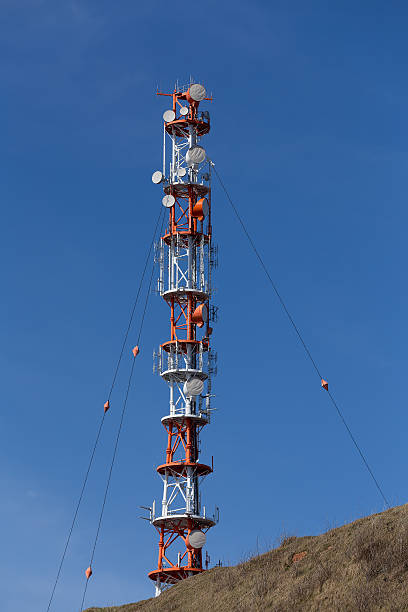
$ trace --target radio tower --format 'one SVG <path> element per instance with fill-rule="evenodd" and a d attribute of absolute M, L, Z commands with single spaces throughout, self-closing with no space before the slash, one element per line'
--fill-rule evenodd
<path fill-rule="evenodd" d="M 209 516 L 201 502 L 200 485 L 204 477 L 213 472 L 213 461 L 208 465 L 199 461 L 200 449 L 199 434 L 210 421 L 211 403 L 211 375 L 216 373 L 216 354 L 210 350 L 211 328 L 208 323 L 216 318 L 216 308 L 208 306 L 211 293 L 211 273 L 216 263 L 216 250 L 211 243 L 211 164 L 203 147 L 199 145 L 200 139 L 210 131 L 210 117 L 208 111 L 199 111 L 200 102 L 209 99 L 202 84 L 191 84 L 185 87 L 176 86 L 172 94 L 158 93 L 172 98 L 172 109 L 164 111 L 163 171 L 156 171 L 152 177 L 153 184 L 162 184 L 164 193 L 162 203 L 168 210 L 168 223 L 156 252 L 160 267 L 159 292 L 170 308 L 170 339 L 160 345 L 158 353 L 154 354 L 154 368 L 168 385 L 170 394 L 169 413 L 162 417 L 161 421 L 167 433 L 167 444 L 164 463 L 156 468 L 163 482 L 162 506 L 158 512 L 154 503 L 150 509 L 150 521 L 159 534 L 158 567 L 147 574 L 156 584 L 156 597 L 165 588 L 183 579 L 204 571 L 202 553 L 206 540 L 206 533 L 218 520 L 218 507 L 213 517 Z M 169 169 L 166 173 L 166 142 L 169 138 L 171 142 Z"/>

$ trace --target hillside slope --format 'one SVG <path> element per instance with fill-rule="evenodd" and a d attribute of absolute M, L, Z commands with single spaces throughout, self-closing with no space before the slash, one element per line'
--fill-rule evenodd
<path fill-rule="evenodd" d="M 261 612 L 316 611 L 345 612 L 408 611 L 408 504 L 364 518 L 314 537 L 286 538 L 279 547 L 235 567 L 215 568 L 178 584 L 157 598 L 116 607 L 102 608 L 90 608 L 87 612 L 201 612 Z"/>

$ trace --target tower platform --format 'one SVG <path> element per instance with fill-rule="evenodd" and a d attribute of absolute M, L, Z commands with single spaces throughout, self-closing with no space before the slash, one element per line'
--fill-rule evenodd
<path fill-rule="evenodd" d="M 188 529 L 192 523 L 196 528 L 205 529 L 215 526 L 216 522 L 212 519 L 208 517 L 198 515 L 186 514 L 172 514 L 170 515 L 157 517 L 152 520 L 152 524 L 156 527 L 161 527 L 163 526 L 167 529 L 175 530 L 180 529 Z"/>
<path fill-rule="evenodd" d="M 209 474 L 213 471 L 212 467 L 201 463 L 190 462 L 184 461 L 179 461 L 175 462 L 167 463 L 161 465 L 156 468 L 156 471 L 160 474 L 164 475 L 167 469 L 173 474 L 179 476 L 186 475 L 187 468 L 192 468 L 194 475 L 199 476 L 204 476 Z"/>
<path fill-rule="evenodd" d="M 164 584 L 175 584 L 179 581 L 183 579 L 187 578 L 193 575 L 201 573 L 206 570 L 202 568 L 184 566 L 178 567 L 177 566 L 170 568 L 163 568 L 159 570 L 154 570 L 148 573 L 148 577 L 155 582 L 159 579 L 160 583 Z"/>
<path fill-rule="evenodd" d="M 173 415 L 167 415 L 161 418 L 161 422 L 165 425 L 175 423 L 181 424 L 188 419 L 194 422 L 195 425 L 202 426 L 206 425 L 209 421 L 208 416 L 203 414 L 175 414 Z"/>

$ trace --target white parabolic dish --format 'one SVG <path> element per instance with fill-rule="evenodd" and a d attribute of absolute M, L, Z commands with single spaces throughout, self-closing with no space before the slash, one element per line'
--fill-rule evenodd
<path fill-rule="evenodd" d="M 186 156 L 186 160 L 188 165 L 191 166 L 195 164 L 199 164 L 205 161 L 206 157 L 206 152 L 204 148 L 198 145 L 193 147 L 188 150 Z"/>
<path fill-rule="evenodd" d="M 163 207 L 170 208 L 174 205 L 175 202 L 175 200 L 174 196 L 170 195 L 165 195 L 162 200 Z"/>
<path fill-rule="evenodd" d="M 202 101 L 205 97 L 206 95 L 206 91 L 203 85 L 199 84 L 192 84 L 189 88 L 189 94 L 193 100 L 198 102 Z"/>
<path fill-rule="evenodd" d="M 152 182 L 155 184 L 159 184 L 163 179 L 163 175 L 161 171 L 155 171 L 152 176 Z"/>
<path fill-rule="evenodd" d="M 180 109 L 180 115 L 184 116 L 188 114 L 188 107 L 184 106 L 183 105 Z"/>
<path fill-rule="evenodd" d="M 176 116 L 173 110 L 166 110 L 163 114 L 163 118 L 166 123 L 174 121 Z"/>
<path fill-rule="evenodd" d="M 202 392 L 204 385 L 203 381 L 197 378 L 193 378 L 188 381 L 185 382 L 183 388 L 184 394 L 188 397 L 199 395 Z"/>
<path fill-rule="evenodd" d="M 206 535 L 200 530 L 192 530 L 188 536 L 188 541 L 191 547 L 195 549 L 200 549 L 205 545 L 206 541 Z"/>

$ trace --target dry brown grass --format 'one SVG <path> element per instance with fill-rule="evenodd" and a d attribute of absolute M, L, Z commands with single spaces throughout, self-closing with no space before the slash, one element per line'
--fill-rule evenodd
<path fill-rule="evenodd" d="M 215 568 L 195 577 L 186 580 L 173 587 L 158 598 L 116 607 L 104 608 L 91 608 L 87 612 L 192 612 L 198 610 L 205 612 L 310 612 L 320 610 L 326 612 L 408 612 L 408 504 L 365 518 L 315 537 L 284 537 L 279 547 L 233 567 Z"/>

